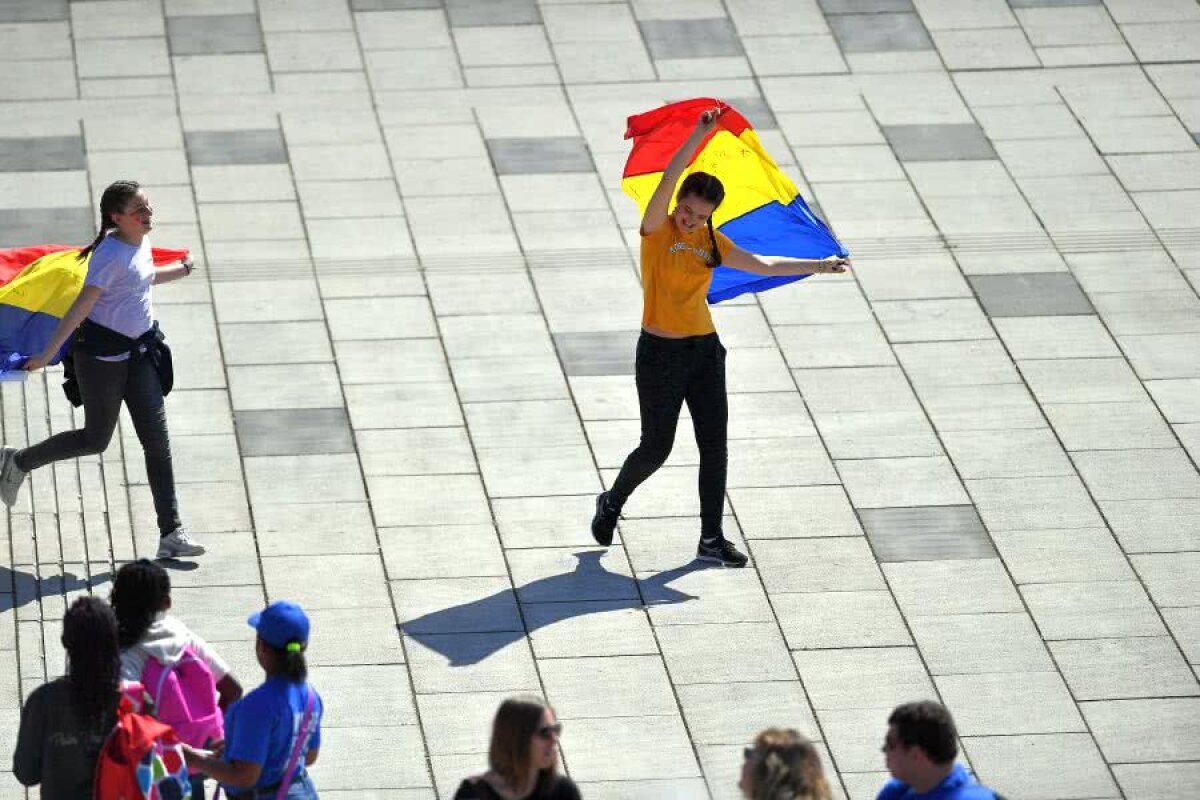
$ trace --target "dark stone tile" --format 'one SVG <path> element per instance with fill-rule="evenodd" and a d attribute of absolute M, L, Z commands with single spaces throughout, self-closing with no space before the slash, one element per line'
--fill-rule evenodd
<path fill-rule="evenodd" d="M 867 13 L 898 12 L 913 11 L 913 6 L 911 0 L 818 0 L 820 7 L 825 14 L 844 14 Z"/>
<path fill-rule="evenodd" d="M 262 456 L 351 453 L 355 448 L 347 413 L 344 408 L 320 408 L 316 409 L 279 409 L 267 411 L 235 411 L 235 423 L 242 456 Z"/>
<path fill-rule="evenodd" d="M 623 332 L 554 333 L 554 340 L 566 374 L 570 376 L 609 375 L 634 375 L 634 361 L 638 331 Z"/>
<path fill-rule="evenodd" d="M 507 25 L 542 24 L 542 18 L 536 0 L 446 0 L 445 5 L 449 14 L 450 24 L 457 27 L 476 26 Z"/>
<path fill-rule="evenodd" d="M 87 165 L 81 136 L 49 136 L 39 137 L 0 138 L 0 172 L 17 172 L 75 170 L 87 169 Z"/>
<path fill-rule="evenodd" d="M 356 11 L 378 11 L 424 9 L 436 9 L 443 8 L 445 3 L 441 0 L 351 0 L 351 10 Z"/>
<path fill-rule="evenodd" d="M 929 506 L 925 507 L 859 509 L 859 515 L 877 559 L 881 562 L 891 562 L 993 558 L 997 555 L 977 513 L 973 506 Z"/>
<path fill-rule="evenodd" d="M 264 52 L 263 38 L 258 18 L 255 14 L 235 14 L 229 15 L 175 17 L 167 18 L 167 29 L 172 55 L 230 54 Z"/>
<path fill-rule="evenodd" d="M 53 21 L 64 21 L 70 19 L 68 0 L 0 0 L 0 23 L 42 22 Z"/>
<path fill-rule="evenodd" d="M 975 290 L 986 313 L 992 317 L 1087 315 L 1096 314 L 1095 310 L 1073 276 L 1068 273 L 1019 273 L 1007 274 L 967 276 Z"/>
<path fill-rule="evenodd" d="M 830 14 L 827 19 L 833 32 L 843 51 L 848 54 L 871 52 L 933 50 L 932 42 L 919 17 L 914 13 L 881 13 L 877 14 Z"/>
<path fill-rule="evenodd" d="M 51 208 L 47 209 L 0 209 L 0 248 L 6 248 L 39 244 L 85 245 L 95 237 L 97 219 L 90 208 Z"/>
<path fill-rule="evenodd" d="M 281 131 L 274 129 L 263 130 L 185 132 L 188 156 L 192 165 L 275 164 L 288 163 L 287 156 Z"/>
<path fill-rule="evenodd" d="M 639 25 L 651 55 L 655 59 L 694 59 L 712 57 L 733 57 L 745 55 L 739 38 L 730 20 L 726 18 L 707 19 L 655 20 L 640 21 Z"/>
<path fill-rule="evenodd" d="M 1008 0 L 1009 6 L 1013 8 L 1058 7 L 1081 6 L 1101 5 L 1104 0 Z"/>
<path fill-rule="evenodd" d="M 553 137 L 531 138 L 508 138 L 488 139 L 487 143 L 497 174 L 533 174 L 575 172 L 594 172 L 594 166 L 586 145 L 582 137 Z"/>
<path fill-rule="evenodd" d="M 742 97 L 724 100 L 743 115 L 756 130 L 774 130 L 778 128 L 777 120 L 765 100 L 759 97 Z"/>
<path fill-rule="evenodd" d="M 960 124 L 937 124 L 884 126 L 883 130 L 898 159 L 904 161 L 991 160 L 998 158 L 990 141 L 979 126 L 973 123 Z"/>

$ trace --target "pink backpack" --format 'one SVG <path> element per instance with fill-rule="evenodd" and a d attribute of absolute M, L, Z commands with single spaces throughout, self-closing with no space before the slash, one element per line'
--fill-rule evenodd
<path fill-rule="evenodd" d="M 210 742 L 224 739 L 223 714 L 219 706 L 214 677 L 208 666 L 189 645 L 180 658 L 167 666 L 149 656 L 140 678 L 154 702 L 155 718 L 173 728 L 181 741 L 196 748 L 205 748 Z"/>

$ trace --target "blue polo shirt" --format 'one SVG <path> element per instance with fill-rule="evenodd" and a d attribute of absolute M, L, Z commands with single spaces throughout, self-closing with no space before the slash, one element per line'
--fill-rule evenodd
<path fill-rule="evenodd" d="M 225 715 L 225 738 L 224 761 L 243 761 L 263 765 L 262 773 L 254 788 L 271 786 L 281 781 L 304 716 L 307 700 L 308 683 L 293 683 L 283 676 L 273 676 L 229 707 Z M 308 741 L 302 749 L 297 776 L 303 772 L 305 753 L 320 747 L 320 723 L 323 707 L 319 694 L 315 700 Z M 235 793 L 246 789 L 234 789 Z"/>
<path fill-rule="evenodd" d="M 952 770 L 941 783 L 929 792 L 919 793 L 897 779 L 893 778 L 884 786 L 877 796 L 877 800 L 994 800 L 996 794 L 991 790 L 977 783 L 973 777 L 961 764 L 955 764 Z"/>

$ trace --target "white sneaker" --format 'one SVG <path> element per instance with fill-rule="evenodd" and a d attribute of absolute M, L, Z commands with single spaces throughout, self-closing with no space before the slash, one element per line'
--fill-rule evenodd
<path fill-rule="evenodd" d="M 11 507 L 16 503 L 19 491 L 27 473 L 19 468 L 15 462 L 16 448 L 4 446 L 0 450 L 0 497 L 5 505 Z"/>
<path fill-rule="evenodd" d="M 182 527 L 161 538 L 156 558 L 161 559 L 196 556 L 203 555 L 206 551 L 205 547 L 191 538 L 188 532 Z"/>

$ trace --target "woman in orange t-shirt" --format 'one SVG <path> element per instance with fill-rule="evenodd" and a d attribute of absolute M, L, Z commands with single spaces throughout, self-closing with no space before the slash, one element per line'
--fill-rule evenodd
<path fill-rule="evenodd" d="M 682 403 L 688 402 L 700 455 L 699 480 L 701 527 L 697 558 L 735 567 L 745 566 L 747 559 L 721 532 L 726 477 L 728 412 L 725 379 L 725 351 L 715 331 L 706 300 L 713 269 L 723 263 L 738 269 L 770 276 L 844 272 L 850 261 L 841 257 L 813 260 L 754 255 L 739 248 L 713 228 L 711 216 L 724 198 L 724 187 L 716 177 L 699 171 L 688 176 L 680 186 L 674 211 L 670 211 L 671 192 L 696 150 L 713 129 L 719 108 L 702 114 L 693 132 L 670 161 L 643 215 L 641 227 L 641 264 L 644 299 L 642 332 L 637 345 L 635 370 L 641 417 L 641 444 L 629 455 L 611 488 L 597 497 L 591 532 L 599 545 L 610 545 L 622 506 L 634 490 L 665 462 L 672 448 Z"/>

